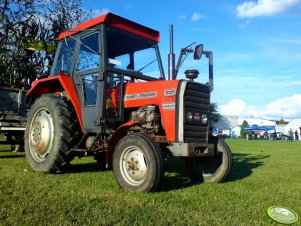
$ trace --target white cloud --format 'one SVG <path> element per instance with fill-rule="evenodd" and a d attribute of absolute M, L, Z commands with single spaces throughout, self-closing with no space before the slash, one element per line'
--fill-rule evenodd
<path fill-rule="evenodd" d="M 261 107 L 252 105 L 247 105 L 243 100 L 239 99 L 234 99 L 226 104 L 219 107 L 221 114 L 226 115 L 236 116 L 243 117 L 252 117 L 269 118 L 288 119 L 301 118 L 301 94 L 295 94 L 288 97 L 281 98 L 271 102 L 266 105 Z"/>
<path fill-rule="evenodd" d="M 221 114 L 226 115 L 236 116 L 241 115 L 243 114 L 246 108 L 246 104 L 242 100 L 238 99 L 234 99 L 225 105 L 221 105 L 220 108 Z"/>
<path fill-rule="evenodd" d="M 197 12 L 193 13 L 193 14 L 191 18 L 192 21 L 197 21 L 205 17 L 203 16 L 205 15 L 200 14 L 202 13 Z"/>
<path fill-rule="evenodd" d="M 282 13 L 291 9 L 299 3 L 301 2 L 301 0 L 257 0 L 257 2 L 251 1 L 247 1 L 243 3 L 238 5 L 236 8 L 237 17 L 244 18 L 249 18 L 263 16 L 273 16 Z"/>
<path fill-rule="evenodd" d="M 268 104 L 263 112 L 264 115 L 274 117 L 280 116 L 283 118 L 297 118 L 297 117 L 301 118 L 301 94 L 295 94 L 289 97 L 285 97 L 274 101 Z"/>

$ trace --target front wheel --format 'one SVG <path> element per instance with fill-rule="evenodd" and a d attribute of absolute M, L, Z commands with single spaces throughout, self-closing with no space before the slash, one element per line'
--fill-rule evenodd
<path fill-rule="evenodd" d="M 113 156 L 113 169 L 115 177 L 118 183 L 123 189 L 127 190 L 143 192 L 151 192 L 155 190 L 158 186 L 162 180 L 164 175 L 163 162 L 163 158 L 162 153 L 158 145 L 152 140 L 148 136 L 141 134 L 131 134 L 124 137 L 119 141 L 115 149 Z"/>
<path fill-rule="evenodd" d="M 214 183 L 221 182 L 226 178 L 230 171 L 232 164 L 232 156 L 231 151 L 227 144 L 221 139 L 214 139 L 213 142 L 217 149 L 217 153 L 214 157 L 210 157 L 186 158 L 186 166 L 188 174 L 192 181 L 199 183 L 204 182 Z"/>

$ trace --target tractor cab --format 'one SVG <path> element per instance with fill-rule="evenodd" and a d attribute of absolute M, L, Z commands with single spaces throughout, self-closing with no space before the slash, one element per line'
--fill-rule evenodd
<path fill-rule="evenodd" d="M 53 66 L 51 70 L 51 76 L 66 75 L 73 78 L 78 97 L 80 101 L 83 113 L 83 125 L 84 131 L 98 133 L 105 130 L 105 126 L 101 126 L 101 119 L 107 118 L 112 121 L 117 122 L 122 122 L 124 118 L 122 95 L 117 96 L 116 93 L 120 94 L 124 93 L 125 84 L 130 82 L 139 81 L 152 81 L 165 79 L 163 68 L 158 47 L 159 37 L 159 32 L 127 20 L 111 13 L 102 16 L 82 24 L 69 31 L 62 33 L 59 37 L 59 44 L 56 53 Z"/>

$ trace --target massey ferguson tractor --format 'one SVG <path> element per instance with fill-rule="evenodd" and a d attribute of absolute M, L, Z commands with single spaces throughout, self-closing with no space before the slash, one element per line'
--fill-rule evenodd
<path fill-rule="evenodd" d="M 62 171 L 76 156 L 80 157 L 93 155 L 102 169 L 112 167 L 117 182 L 123 189 L 144 192 L 153 192 L 164 178 L 164 161 L 169 155 L 178 156 L 185 160 L 188 174 L 193 182 L 219 182 L 224 180 L 228 174 L 232 163 L 231 151 L 224 141 L 211 135 L 208 119 L 210 99 L 210 94 L 213 88 L 213 75 L 212 52 L 203 50 L 203 46 L 194 43 L 181 50 L 177 64 L 175 64 L 175 55 L 173 51 L 173 38 L 172 25 L 170 29 L 170 51 L 168 63 L 168 79 L 165 76 L 158 46 L 160 38 L 159 32 L 113 14 L 109 13 L 83 23 L 66 32 L 61 33 L 58 38 L 59 42 L 50 76 L 35 81 L 27 94 L 27 100 L 30 107 L 25 134 L 25 148 L 27 160 L 32 169 L 37 172 L 54 173 Z M 209 61 L 209 74 L 208 82 L 202 84 L 195 81 L 199 74 L 198 70 L 190 69 L 185 71 L 186 79 L 176 79 L 183 61 L 189 55 L 193 56 L 193 60 L 198 61 L 203 54 Z"/>

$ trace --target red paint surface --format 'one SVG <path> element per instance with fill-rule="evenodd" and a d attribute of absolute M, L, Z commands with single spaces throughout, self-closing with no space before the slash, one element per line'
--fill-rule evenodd
<path fill-rule="evenodd" d="M 123 30 L 137 35 L 150 40 L 152 41 L 159 42 L 160 40 L 160 35 L 158 31 L 152 29 L 139 24 L 121 17 L 111 13 L 108 13 L 103 15 L 85 22 L 73 28 L 68 31 L 64 32 L 59 35 L 58 40 L 60 40 L 68 37 L 79 32 L 80 31 L 87 29 L 89 29 L 97 25 L 104 23 Z"/>
<path fill-rule="evenodd" d="M 159 106 L 160 111 L 163 125 L 165 130 L 167 141 L 175 141 L 176 137 L 176 109 L 164 109 L 163 106 L 165 104 L 172 104 L 176 105 L 176 93 L 171 96 L 166 95 L 164 91 L 173 89 L 176 91 L 178 87 L 179 81 L 177 80 L 171 80 L 167 81 L 156 81 L 150 82 L 130 83 L 126 84 L 124 106 L 126 108 L 132 108 L 149 105 L 155 105 Z M 131 99 L 127 100 L 126 97 L 128 95 L 132 95 L 144 93 L 152 93 L 156 92 L 156 97 L 146 98 Z"/>
<path fill-rule="evenodd" d="M 73 105 L 77 115 L 82 131 L 83 132 L 84 132 L 83 127 L 83 121 L 82 116 L 81 105 L 79 100 L 77 94 L 72 78 L 68 76 L 63 75 L 59 75 L 57 76 L 53 76 L 35 81 L 33 82 L 32 86 L 28 92 L 27 91 L 27 96 L 36 98 L 42 95 L 42 94 L 49 93 L 59 94 L 64 91 L 66 92 L 67 97 L 71 102 Z"/>

